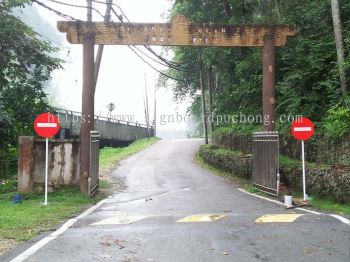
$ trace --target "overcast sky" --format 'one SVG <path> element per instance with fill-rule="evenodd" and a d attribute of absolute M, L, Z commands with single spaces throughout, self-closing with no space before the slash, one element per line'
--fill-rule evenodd
<path fill-rule="evenodd" d="M 155 80 L 157 73 L 142 61 L 126 46 L 105 46 L 100 71 L 95 97 L 95 114 L 104 116 L 108 115 L 106 105 L 112 102 L 116 105 L 115 115 L 135 115 L 138 122 L 144 122 L 144 110 L 143 101 L 145 81 L 143 77 L 146 73 L 149 97 L 151 121 L 153 118 L 153 99 Z M 56 21 L 64 19 L 44 8 L 33 4 L 33 8 L 26 8 L 22 18 L 38 32 L 61 44 L 57 46 L 61 49 L 60 57 L 67 61 L 63 66 L 64 70 L 57 71 L 53 76 L 53 80 L 50 85 L 49 91 L 53 104 L 70 110 L 81 111 L 82 73 L 82 45 L 70 45 L 65 39 L 65 35 L 56 30 Z M 132 22 L 165 22 L 173 1 L 165 0 L 118 0 L 119 5 Z M 180 113 L 185 114 L 188 104 L 178 104 L 173 101 L 173 93 L 169 90 L 163 88 L 158 91 L 157 100 L 157 116 Z M 45 4 L 81 20 L 86 20 L 86 9 L 69 7 L 44 0 Z M 185 129 L 185 124 L 167 125 L 158 128 L 167 129 Z M 77 5 L 86 5 L 86 1 L 82 0 L 71 1 L 61 0 L 67 3 L 73 3 Z M 104 14 L 105 5 L 95 3 L 94 6 Z M 92 17 L 96 21 L 101 21 L 102 17 L 94 12 Z M 164 70 L 160 65 L 150 61 L 157 69 Z M 161 52 L 161 47 L 153 47 L 157 52 Z M 44 19 L 38 22 L 37 17 Z"/>

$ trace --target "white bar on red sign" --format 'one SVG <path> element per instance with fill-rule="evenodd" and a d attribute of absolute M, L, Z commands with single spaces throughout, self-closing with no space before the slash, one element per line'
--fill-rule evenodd
<path fill-rule="evenodd" d="M 48 128 L 53 128 L 57 127 L 57 123 L 37 123 L 37 127 Z"/>
<path fill-rule="evenodd" d="M 297 132 L 301 132 L 310 131 L 313 129 L 310 127 L 294 127 L 294 131 Z"/>

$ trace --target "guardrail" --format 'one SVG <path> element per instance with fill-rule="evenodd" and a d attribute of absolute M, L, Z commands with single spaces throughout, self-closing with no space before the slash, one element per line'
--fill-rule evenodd
<path fill-rule="evenodd" d="M 148 125 L 144 123 L 135 122 L 122 120 L 118 119 L 111 118 L 95 115 L 94 114 L 94 119 L 97 120 L 102 120 L 107 122 L 111 122 L 129 125 L 143 127 L 147 128 L 148 127 L 152 129 L 155 126 L 151 125 Z M 82 117 L 82 116 L 81 112 L 80 112 L 69 110 L 62 109 L 58 108 L 54 108 L 57 113 L 63 113 L 69 115 L 78 117 Z"/>

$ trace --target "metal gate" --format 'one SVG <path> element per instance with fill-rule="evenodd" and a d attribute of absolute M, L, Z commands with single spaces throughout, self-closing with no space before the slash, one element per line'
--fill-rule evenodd
<path fill-rule="evenodd" d="M 98 131 L 90 131 L 90 165 L 89 170 L 88 187 L 89 187 L 88 191 L 90 196 L 92 196 L 98 191 L 99 183 L 99 138 L 100 136 Z"/>
<path fill-rule="evenodd" d="M 277 132 L 266 131 L 264 132 L 257 132 L 253 134 L 253 168 L 252 181 L 255 186 L 262 191 L 266 193 L 278 196 L 279 190 L 280 175 L 279 174 L 279 136 Z"/>

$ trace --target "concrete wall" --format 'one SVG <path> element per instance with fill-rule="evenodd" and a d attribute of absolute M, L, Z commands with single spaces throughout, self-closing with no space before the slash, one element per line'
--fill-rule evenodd
<path fill-rule="evenodd" d="M 308 194 L 331 198 L 341 203 L 350 203 L 350 169 L 340 169 L 332 167 L 315 167 L 307 164 L 306 167 L 307 173 L 306 177 L 307 189 Z M 199 155 L 209 164 L 217 168 L 228 172 L 235 176 L 239 176 L 246 179 L 250 179 L 252 172 L 252 163 L 253 159 L 251 154 L 245 154 L 239 155 L 229 151 L 231 150 L 226 150 L 226 152 L 219 151 L 220 147 L 213 145 L 205 145 L 200 148 Z M 280 164 L 281 181 L 287 185 L 292 190 L 302 191 L 302 174 L 301 165 L 293 166 Z"/>
<path fill-rule="evenodd" d="M 64 140 L 50 140 L 49 145 L 49 156 L 48 160 L 49 166 L 48 178 L 49 190 L 52 191 L 55 187 L 66 186 L 79 186 L 79 168 L 80 144 L 78 140 L 68 139 Z M 45 181 L 45 140 L 35 138 L 26 136 L 19 137 L 19 158 L 18 181 L 18 191 L 22 193 L 26 193 L 34 191 L 42 191 Z"/>

